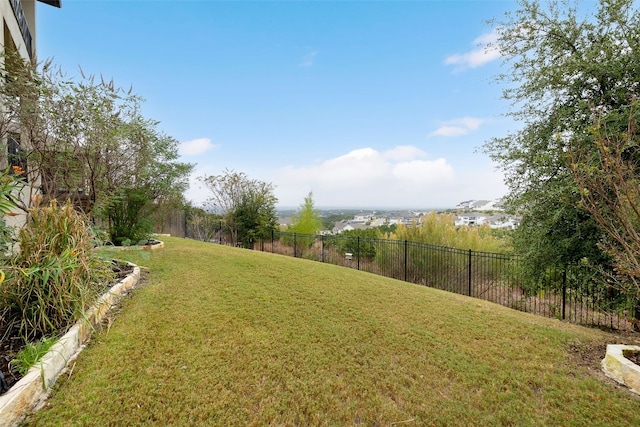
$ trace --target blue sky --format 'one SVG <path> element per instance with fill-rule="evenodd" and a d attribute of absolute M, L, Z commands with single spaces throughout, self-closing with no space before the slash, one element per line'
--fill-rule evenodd
<path fill-rule="evenodd" d="M 197 164 L 194 176 L 217 175 L 229 168 L 274 184 L 280 207 L 298 207 L 312 190 L 316 207 L 387 208 L 446 208 L 468 199 L 496 199 L 506 193 L 502 175 L 479 149 L 488 138 L 504 135 L 516 125 L 502 115 L 508 111 L 508 103 L 500 99 L 501 86 L 492 81 L 501 66 L 500 53 L 482 48 L 494 36 L 486 21 L 516 7 L 513 1 L 351 1 L 256 1 L 129 1 L 63 0 L 61 10 L 38 3 L 38 59 L 50 58 L 72 77 L 80 67 L 87 73 L 113 78 L 117 85 L 132 89 L 144 99 L 144 116 L 160 121 L 159 129 L 180 141 L 181 160 Z M 199 205 L 207 198 L 207 191 L 194 180 L 186 197 Z"/>

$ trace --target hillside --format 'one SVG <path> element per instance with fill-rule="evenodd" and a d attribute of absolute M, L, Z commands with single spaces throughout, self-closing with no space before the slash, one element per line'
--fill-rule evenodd
<path fill-rule="evenodd" d="M 597 368 L 605 343 L 625 338 L 511 310 L 490 303 L 340 267 L 305 260 L 168 237 L 164 250 L 127 255 L 135 262 L 149 268 L 148 282 L 127 300 L 106 331 L 98 335 L 80 357 L 67 381 L 62 383 L 45 409 L 29 420 L 28 425 L 61 425 L 71 419 L 82 425 L 540 425 L 638 425 L 640 421 L 640 399 L 606 379 Z"/>

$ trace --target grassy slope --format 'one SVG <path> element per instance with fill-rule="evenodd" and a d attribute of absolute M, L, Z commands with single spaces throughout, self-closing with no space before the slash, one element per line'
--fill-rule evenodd
<path fill-rule="evenodd" d="M 640 425 L 640 400 L 580 366 L 568 354 L 568 347 L 607 340 L 604 333 L 529 315 L 480 301 L 347 269 L 303 260 L 167 237 L 166 247 L 137 262 L 150 268 L 150 282 L 129 298 L 108 332 L 100 333 L 82 354 L 69 379 L 61 383 L 47 407 L 28 421 L 28 425 L 119 425 L 518 425 Z"/>

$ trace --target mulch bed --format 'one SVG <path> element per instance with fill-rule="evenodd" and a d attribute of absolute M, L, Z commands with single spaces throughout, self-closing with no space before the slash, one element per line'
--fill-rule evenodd
<path fill-rule="evenodd" d="M 624 353 L 624 357 L 632 362 L 637 365 L 640 366 L 640 352 L 636 352 L 634 351 L 632 352 L 626 352 Z"/>
<path fill-rule="evenodd" d="M 24 342 L 21 336 L 13 336 L 9 335 L 5 337 L 6 329 L 5 321 L 0 311 L 0 337 L 4 337 L 0 343 L 0 371 L 3 375 L 6 386 L 6 389 L 2 389 L 2 384 L 0 384 L 0 394 L 2 394 L 10 388 L 14 384 L 19 381 L 22 377 L 19 373 L 11 369 L 10 364 L 16 353 L 24 347 Z M 114 285 L 126 277 L 133 272 L 133 267 L 127 264 L 117 262 L 113 261 L 112 269 L 116 276 L 114 280 L 109 283 L 105 283 L 104 288 L 99 290 L 100 295 L 104 293 Z M 58 335 L 63 335 L 65 331 L 60 330 Z M 67 329 L 73 325 L 67 325 Z"/>

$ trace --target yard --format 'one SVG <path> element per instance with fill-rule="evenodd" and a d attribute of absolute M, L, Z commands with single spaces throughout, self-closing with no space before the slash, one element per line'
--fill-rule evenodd
<path fill-rule="evenodd" d="M 124 253 L 131 261 L 148 268 L 147 280 L 118 308 L 102 332 L 97 333 L 67 375 L 63 375 L 46 407 L 27 420 L 26 425 L 307 425 L 640 425 L 640 398 L 609 380 L 598 370 L 606 343 L 637 341 L 638 337 L 616 335 L 527 314 L 487 302 L 332 265 L 284 256 L 167 237 L 164 250 Z"/>

